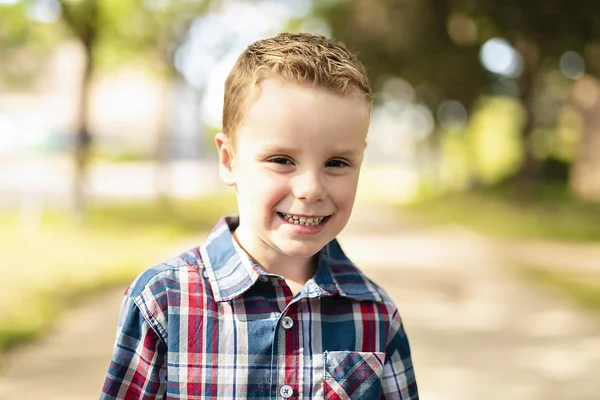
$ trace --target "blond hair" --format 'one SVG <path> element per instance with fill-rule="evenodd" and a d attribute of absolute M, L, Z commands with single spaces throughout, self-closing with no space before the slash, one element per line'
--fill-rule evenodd
<path fill-rule="evenodd" d="M 248 47 L 238 58 L 225 83 L 223 118 L 223 132 L 230 137 L 243 119 L 247 106 L 250 89 L 264 79 L 271 76 L 276 76 L 295 83 L 318 86 L 344 96 L 349 96 L 359 93 L 370 106 L 373 98 L 373 94 L 363 65 L 343 44 L 318 35 L 282 33 L 274 37 L 258 41 Z"/>

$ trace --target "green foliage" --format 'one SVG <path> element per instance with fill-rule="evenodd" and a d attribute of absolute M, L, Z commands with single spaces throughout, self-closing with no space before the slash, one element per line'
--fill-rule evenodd
<path fill-rule="evenodd" d="M 522 151 L 520 131 L 524 118 L 524 112 L 519 103 L 509 98 L 496 98 L 483 98 L 469 122 L 468 128 L 468 141 L 474 164 L 473 173 L 479 182 L 486 184 L 495 184 L 515 172 L 518 168 L 522 160 Z"/>
<path fill-rule="evenodd" d="M 600 41 L 600 3 L 592 0 L 567 1 L 561 0 L 547 0 L 542 3 L 532 1 L 510 0 L 491 0 L 474 2 L 470 0 L 452 0 L 454 7 L 471 15 L 480 18 L 484 17 L 492 20 L 497 27 L 500 35 L 508 38 L 514 42 L 525 36 L 536 43 L 542 60 L 548 57 L 560 57 L 564 51 L 571 50 L 584 54 L 586 45 Z"/>
<path fill-rule="evenodd" d="M 422 101 L 435 110 L 441 100 L 451 98 L 460 101 L 468 108 L 473 104 L 489 80 L 489 76 L 478 62 L 478 50 L 477 41 L 468 45 L 459 46 L 452 41 L 446 27 L 451 11 L 446 1 L 428 0 L 430 1 L 412 0 L 401 2 L 360 0 L 356 1 L 342 1 L 316 6 L 315 13 L 330 23 L 333 37 L 343 41 L 357 53 L 366 66 L 375 90 L 379 90 L 381 85 L 388 77 L 399 76 L 421 89 L 417 91 L 418 101 Z"/>
<path fill-rule="evenodd" d="M 554 141 L 552 155 L 559 160 L 569 163 L 573 162 L 576 158 L 579 149 L 579 145 L 584 127 L 584 122 L 581 114 L 573 105 L 565 105 L 560 111 L 557 117 L 557 123 L 555 135 L 556 137 Z"/>
<path fill-rule="evenodd" d="M 158 203 L 127 203 L 95 206 L 87 218 L 86 223 L 89 229 L 100 232 L 116 232 L 125 227 L 132 232 L 137 231 L 149 233 L 156 232 L 166 233 L 176 236 L 180 236 L 193 233 L 211 227 L 216 223 L 215 216 L 235 212 L 235 199 L 229 195 L 221 195 L 198 200 L 179 200 L 167 208 Z"/>
<path fill-rule="evenodd" d="M 474 161 L 475 156 L 471 151 L 469 144 L 469 138 L 465 130 L 454 130 L 445 132 L 441 141 L 441 150 L 443 157 L 442 177 L 441 182 L 442 189 L 452 191 L 460 190 L 467 187 L 471 178 L 474 173 L 475 166 Z"/>
<path fill-rule="evenodd" d="M 133 63 L 144 61 L 147 69 L 170 78 L 177 73 L 174 64 L 174 55 L 179 46 L 186 40 L 190 27 L 194 20 L 206 12 L 211 4 L 211 0 L 175 0 L 154 2 L 138 0 L 104 0 L 99 20 L 102 29 L 97 49 L 100 62 L 106 67 L 111 68 L 122 63 L 124 58 Z M 153 8 L 147 6 L 152 2 L 161 5 Z"/>
<path fill-rule="evenodd" d="M 524 119 L 522 108 L 518 102 L 513 99 L 504 97 L 485 97 L 479 101 L 465 128 L 443 131 L 440 136 L 442 160 L 440 181 L 437 186 L 444 191 L 453 191 L 462 190 L 469 187 L 475 182 L 486 185 L 494 185 L 513 175 L 518 168 L 522 160 L 522 153 L 521 140 L 519 131 Z"/>
<path fill-rule="evenodd" d="M 559 72 L 559 60 L 565 51 L 575 51 L 586 58 L 586 72 L 600 77 L 600 2 L 589 0 L 576 1 L 550 0 L 543 3 L 517 0 L 408 0 L 400 2 L 380 0 L 333 1 L 316 4 L 315 13 L 330 23 L 333 37 L 343 41 L 364 61 L 376 91 L 389 77 L 398 76 L 415 86 L 416 101 L 426 104 L 435 112 L 441 100 L 449 98 L 459 100 L 472 116 L 482 95 L 505 93 L 520 100 L 523 108 L 516 113 L 515 129 L 509 132 L 506 122 L 501 128 L 505 133 L 495 132 L 487 126 L 483 130 L 481 120 L 470 121 L 478 128 L 473 132 L 469 129 L 469 152 L 461 148 L 459 135 L 451 133 L 441 140 L 446 154 L 467 154 L 468 161 L 453 160 L 453 174 L 465 176 L 465 163 L 472 168 L 466 175 L 482 184 L 492 183 L 515 170 L 521 175 L 524 188 L 531 185 L 540 160 L 554 158 L 567 162 L 575 161 L 583 124 L 576 112 L 568 107 L 572 82 Z M 520 55 L 520 75 L 512 78 L 497 76 L 484 70 L 479 59 L 480 46 L 493 37 L 503 37 L 509 40 Z M 452 186 L 463 186 L 463 181 Z M 500 107 L 498 113 L 506 111 Z"/>
<path fill-rule="evenodd" d="M 517 201 L 518 195 L 513 184 L 492 187 L 492 189 L 443 196 L 433 199 L 417 201 L 404 209 L 411 211 L 429 222 L 462 225 L 488 235 L 510 238 L 539 238 L 572 241 L 592 242 L 600 240 L 600 204 L 582 202 L 573 198 L 564 185 L 554 185 L 544 184 L 534 187 L 533 201 L 526 204 Z"/>
<path fill-rule="evenodd" d="M 156 1 L 128 0 L 83 0 L 75 2 L 62 0 L 64 16 L 74 35 L 85 44 L 89 44 L 98 67 L 112 69 L 125 64 L 144 65 L 147 70 L 172 78 L 176 71 L 174 67 L 174 53 L 187 37 L 190 25 L 194 20 L 207 11 L 212 1 L 206 0 L 189 1 L 185 0 Z M 155 8 L 149 5 L 155 3 Z"/>
<path fill-rule="evenodd" d="M 26 13 L 32 1 L 22 1 L 10 6 L 0 6 L 0 76 L 4 75 L 10 82 L 36 75 L 45 65 L 42 61 L 57 44 L 69 36 L 74 37 L 85 47 L 92 58 L 93 68 L 99 66 L 110 69 L 126 64 L 146 65 L 148 70 L 172 77 L 176 72 L 174 65 L 174 53 L 182 42 L 187 38 L 189 27 L 193 21 L 207 11 L 212 3 L 210 0 L 172 0 L 161 2 L 137 0 L 59 0 L 62 7 L 62 21 L 58 23 L 42 23 L 31 21 Z M 149 7 L 150 2 L 163 5 L 153 8 Z"/>
<path fill-rule="evenodd" d="M 524 278 L 545 288 L 555 294 L 566 298 L 572 301 L 578 305 L 593 312 L 600 317 L 600 275 L 578 274 L 570 269 L 565 267 L 563 271 L 552 270 L 539 266 L 519 266 L 514 268 L 516 273 Z"/>
<path fill-rule="evenodd" d="M 35 85 L 37 78 L 45 65 L 44 61 L 51 52 L 53 48 L 64 36 L 65 32 L 58 27 L 52 25 L 30 21 L 27 16 L 28 2 L 22 1 L 12 5 L 0 5 L 0 86 L 13 90 L 22 90 Z"/>
<path fill-rule="evenodd" d="M 56 36 L 60 37 L 61 31 L 51 24 L 36 22 L 30 20 L 27 15 L 27 8 L 30 2 L 22 1 L 12 5 L 0 5 L 0 44 L 0 54 L 9 51 L 24 47 L 33 48 L 47 48 L 56 43 Z"/>

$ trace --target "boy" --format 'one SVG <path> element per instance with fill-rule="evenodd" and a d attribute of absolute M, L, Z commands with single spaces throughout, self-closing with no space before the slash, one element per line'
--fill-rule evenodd
<path fill-rule="evenodd" d="M 203 399 L 207 398 L 302 399 L 418 399 L 417 389 L 408 342 L 397 310 L 391 299 L 348 260 L 335 239 L 348 221 L 354 201 L 369 122 L 372 94 L 363 65 L 340 43 L 308 34 L 284 34 L 254 43 L 239 57 L 226 82 L 222 133 L 216 135 L 221 179 L 236 189 L 239 217 L 226 217 L 216 225 L 205 244 L 141 274 L 127 291 L 120 317 L 117 342 L 101 399 Z"/>

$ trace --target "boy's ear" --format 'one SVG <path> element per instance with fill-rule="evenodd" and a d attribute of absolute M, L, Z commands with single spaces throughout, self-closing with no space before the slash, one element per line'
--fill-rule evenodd
<path fill-rule="evenodd" d="M 215 143 L 217 148 L 219 163 L 219 174 L 224 183 L 230 186 L 236 185 L 233 166 L 233 151 L 232 144 L 228 137 L 222 132 L 218 132 L 215 137 Z"/>

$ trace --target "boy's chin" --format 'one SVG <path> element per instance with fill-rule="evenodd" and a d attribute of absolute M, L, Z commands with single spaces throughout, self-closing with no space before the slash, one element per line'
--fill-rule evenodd
<path fill-rule="evenodd" d="M 309 259 L 315 255 L 324 247 L 326 243 L 313 243 L 309 244 L 305 243 L 301 244 L 293 243 L 281 243 L 277 246 L 281 252 L 290 257 L 304 259 Z"/>

